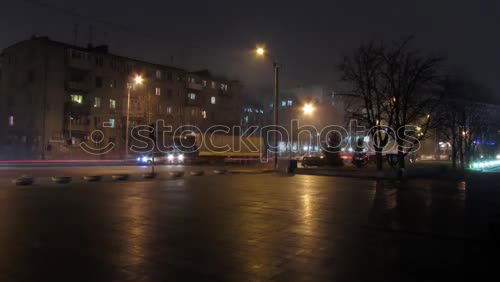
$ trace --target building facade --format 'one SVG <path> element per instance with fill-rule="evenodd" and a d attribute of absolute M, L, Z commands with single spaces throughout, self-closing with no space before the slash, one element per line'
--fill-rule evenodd
<path fill-rule="evenodd" d="M 128 91 L 130 91 L 130 126 L 150 124 L 161 118 L 174 129 L 182 125 L 194 125 L 203 130 L 212 125 L 219 124 L 231 126 L 240 124 L 240 85 L 238 81 L 231 81 L 214 77 L 207 71 L 192 72 L 179 68 L 142 61 L 109 53 L 107 46 L 94 46 L 81 47 L 54 41 L 46 37 L 34 37 L 28 40 L 17 43 L 3 50 L 0 59 L 0 159 L 87 159 L 96 157 L 81 150 L 79 144 L 84 141 L 97 148 L 111 142 L 116 145 L 113 151 L 98 158 L 115 159 L 124 158 Z M 140 76 L 144 79 L 142 84 L 134 84 L 134 76 Z M 93 136 L 96 130 L 100 130 L 99 136 Z"/>

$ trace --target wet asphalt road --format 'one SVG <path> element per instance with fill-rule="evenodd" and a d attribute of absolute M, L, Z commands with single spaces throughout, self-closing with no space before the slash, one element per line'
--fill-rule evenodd
<path fill-rule="evenodd" d="M 0 281 L 462 281 L 473 262 L 480 264 L 487 241 L 476 232 L 469 232 L 466 201 L 468 184 L 429 180 L 411 181 L 405 184 L 346 178 L 299 175 L 291 177 L 268 174 L 222 175 L 189 176 L 174 180 L 133 180 L 125 182 L 104 181 L 99 183 L 74 183 L 69 185 L 41 184 L 24 187 L 2 184 L 0 190 Z"/>

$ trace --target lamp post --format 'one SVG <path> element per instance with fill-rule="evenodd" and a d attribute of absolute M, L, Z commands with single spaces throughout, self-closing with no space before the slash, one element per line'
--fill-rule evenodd
<path fill-rule="evenodd" d="M 274 169 L 278 169 L 278 153 L 279 153 L 277 133 L 278 129 L 278 125 L 279 119 L 278 114 L 279 92 L 279 73 L 280 65 L 275 61 L 273 62 L 274 78 L 274 108 L 273 117 L 274 131 L 275 129 L 274 136 L 274 146 L 277 150 L 274 155 Z M 255 51 L 257 56 L 261 57 L 265 56 L 266 50 L 262 47 L 257 47 Z"/>
<path fill-rule="evenodd" d="M 127 86 L 127 103 L 126 124 L 126 129 L 125 150 L 125 161 L 128 161 L 129 147 L 129 129 L 130 109 L 130 96 L 132 85 L 132 83 L 128 83 Z M 143 79 L 140 75 L 136 75 L 134 79 L 133 80 L 133 84 L 138 85 L 142 84 L 143 80 Z"/>

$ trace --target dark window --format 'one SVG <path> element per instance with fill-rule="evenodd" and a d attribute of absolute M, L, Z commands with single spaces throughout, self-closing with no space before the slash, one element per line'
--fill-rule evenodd
<path fill-rule="evenodd" d="M 11 72 L 10 79 L 9 83 L 11 87 L 14 87 L 15 86 L 17 82 L 16 74 L 14 71 L 12 74 Z"/>
<path fill-rule="evenodd" d="M 80 82 L 84 81 L 86 74 L 86 72 L 78 69 L 70 68 L 69 71 L 69 75 L 70 81 Z"/>
<path fill-rule="evenodd" d="M 33 70 L 29 70 L 27 74 L 27 79 L 28 83 L 34 83 L 35 81 L 35 71 Z"/>
<path fill-rule="evenodd" d="M 12 108 L 14 105 L 14 100 L 12 96 L 8 96 L 7 99 L 7 106 L 8 108 Z"/>
<path fill-rule="evenodd" d="M 95 57 L 96 65 L 99 66 L 103 66 L 103 61 L 104 63 L 103 57 L 97 56 Z"/>
<path fill-rule="evenodd" d="M 172 89 L 167 89 L 167 96 L 170 97 L 172 96 Z"/>
<path fill-rule="evenodd" d="M 168 72 L 167 77 L 167 79 L 171 81 L 172 79 L 172 72 Z"/>
<path fill-rule="evenodd" d="M 95 79 L 95 84 L 97 88 L 101 88 L 103 84 L 103 82 L 102 77 L 98 76 L 96 76 Z"/>

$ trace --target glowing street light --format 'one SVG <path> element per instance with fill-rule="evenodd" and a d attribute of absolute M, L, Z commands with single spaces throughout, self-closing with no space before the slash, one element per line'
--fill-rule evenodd
<path fill-rule="evenodd" d="M 135 79 L 134 77 L 134 82 L 137 86 L 138 85 L 142 84 L 144 79 L 143 78 L 143 77 L 139 75 L 136 75 Z"/>
<path fill-rule="evenodd" d="M 265 49 L 262 47 L 257 47 L 255 51 L 258 56 L 263 56 L 265 53 Z"/>
<path fill-rule="evenodd" d="M 303 108 L 303 113 L 306 115 L 311 115 L 314 111 L 315 109 L 313 105 L 309 103 L 307 104 L 305 104 Z"/>

